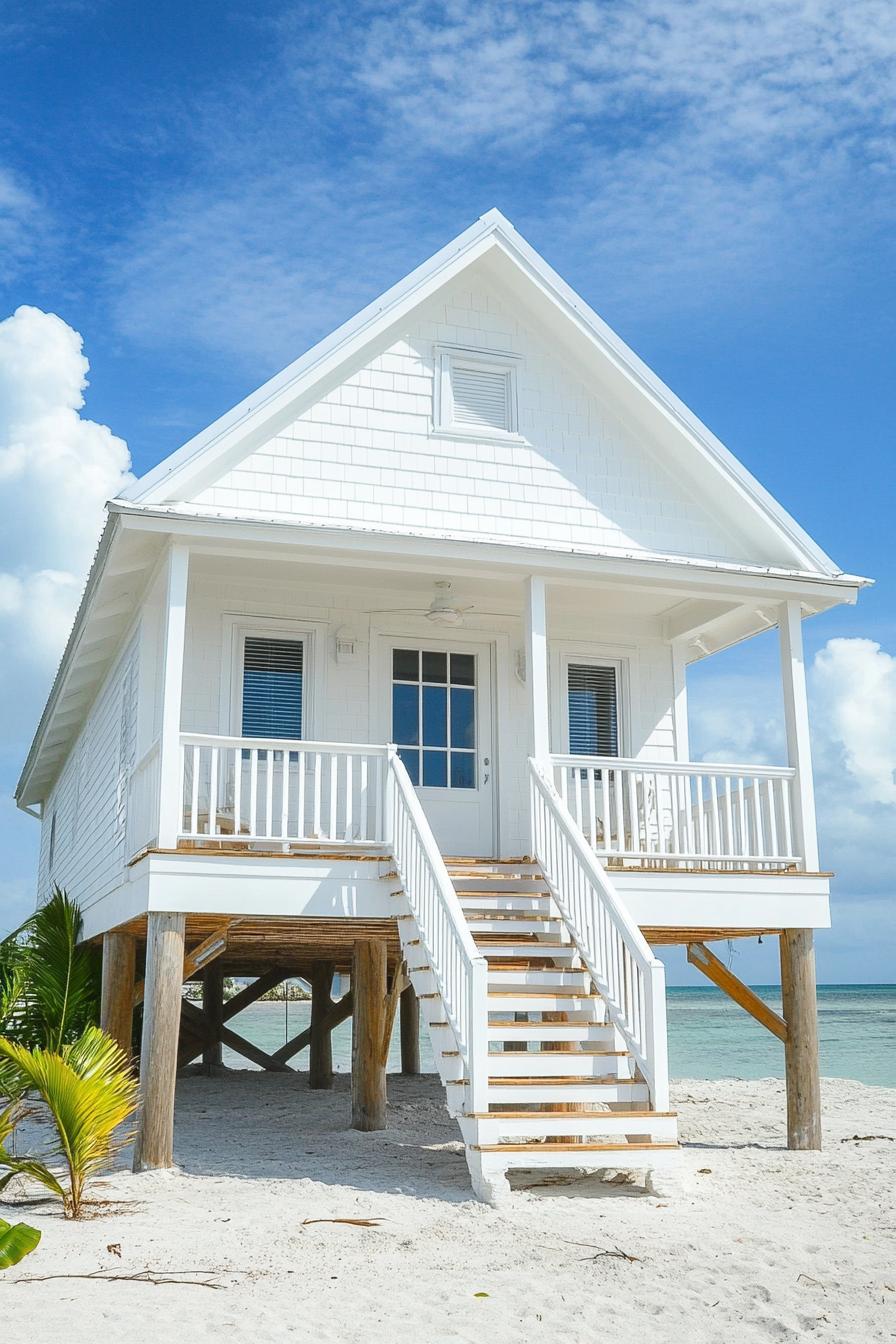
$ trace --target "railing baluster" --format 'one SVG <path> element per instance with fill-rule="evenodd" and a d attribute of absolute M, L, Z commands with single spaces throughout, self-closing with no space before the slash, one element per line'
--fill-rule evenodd
<path fill-rule="evenodd" d="M 216 746 L 211 748 L 210 759 L 209 807 L 208 835 L 212 836 L 217 834 L 217 817 L 218 769 L 218 750 Z"/>
<path fill-rule="evenodd" d="M 328 839 L 334 841 L 337 837 L 337 812 L 338 796 L 337 773 L 338 759 L 335 754 L 330 754 L 329 784 L 329 810 Z"/>
<path fill-rule="evenodd" d="M 784 835 L 783 845 L 786 856 L 792 855 L 793 842 L 792 835 L 791 808 L 789 780 L 782 777 L 779 781 L 780 787 L 781 807 Z"/>
<path fill-rule="evenodd" d="M 368 758 L 366 754 L 360 756 L 359 775 L 359 807 L 360 823 L 358 839 L 363 842 L 369 840 L 369 816 L 368 811 L 369 807 L 368 786 Z"/>
<path fill-rule="evenodd" d="M 281 840 L 287 840 L 289 831 L 289 801 L 290 787 L 289 783 L 290 777 L 290 753 L 284 752 L 282 756 L 282 772 L 283 776 L 282 785 L 281 810 L 281 825 L 280 836 Z"/>
<path fill-rule="evenodd" d="M 265 755 L 266 780 L 265 799 L 265 837 L 271 837 L 273 833 L 273 812 L 274 754 L 272 750 L 266 750 Z"/>
<path fill-rule="evenodd" d="M 314 752 L 313 777 L 313 838 L 321 839 L 321 768 L 322 764 L 320 752 Z"/>
<path fill-rule="evenodd" d="M 242 749 L 237 747 L 234 751 L 234 838 L 240 837 L 242 831 Z"/>
<path fill-rule="evenodd" d="M 305 813 L 306 793 L 306 781 L 305 752 L 301 749 L 297 754 L 297 812 L 296 837 L 299 841 L 306 839 Z"/>
<path fill-rule="evenodd" d="M 258 835 L 258 813 L 257 809 L 258 787 L 258 748 L 250 748 L 250 807 L 249 830 L 250 836 L 254 837 Z"/>
<path fill-rule="evenodd" d="M 752 795 L 755 832 L 755 855 L 759 858 L 764 857 L 765 851 L 764 837 L 761 810 L 761 803 L 758 777 L 754 776 L 752 780 Z"/>
<path fill-rule="evenodd" d="M 345 806 L 344 833 L 346 841 L 350 843 L 352 836 L 353 810 L 353 789 L 354 773 L 352 756 L 346 754 L 345 761 Z"/>
<path fill-rule="evenodd" d="M 191 794 L 190 823 L 190 831 L 193 836 L 198 834 L 199 777 L 200 771 L 201 747 L 195 744 L 192 748 L 192 773 L 193 771 Z"/>
<path fill-rule="evenodd" d="M 587 771 L 588 817 L 588 833 L 592 847 L 597 848 L 597 816 L 595 786 L 595 771 L 588 766 Z"/>
<path fill-rule="evenodd" d="M 721 854 L 721 836 L 717 776 L 711 775 L 709 779 L 712 831 L 712 853 L 714 857 Z"/>

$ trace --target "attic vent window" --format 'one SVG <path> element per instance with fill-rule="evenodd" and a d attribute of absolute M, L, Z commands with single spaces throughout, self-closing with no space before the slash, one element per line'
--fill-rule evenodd
<path fill-rule="evenodd" d="M 436 352 L 436 369 L 434 407 L 434 431 L 438 433 L 474 438 L 517 437 L 517 357 L 489 352 L 442 348 Z"/>

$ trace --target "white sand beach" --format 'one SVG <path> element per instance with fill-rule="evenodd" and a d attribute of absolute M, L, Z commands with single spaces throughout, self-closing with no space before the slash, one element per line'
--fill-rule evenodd
<path fill-rule="evenodd" d="M 684 1145 L 677 1190 L 661 1197 L 587 1177 L 556 1186 L 520 1189 L 498 1210 L 473 1202 L 456 1127 L 446 1114 L 436 1080 L 390 1078 L 389 1130 L 367 1135 L 348 1130 L 348 1078 L 341 1076 L 333 1093 L 309 1093 L 304 1077 L 245 1072 L 217 1079 L 183 1078 L 178 1087 L 176 1151 L 183 1170 L 134 1176 L 122 1168 L 95 1190 L 109 1204 L 84 1222 L 67 1224 L 49 1203 L 17 1211 L 44 1232 L 38 1252 L 0 1278 L 0 1335 L 7 1341 L 93 1341 L 227 1340 L 451 1344 L 535 1340 L 580 1344 L 667 1341 L 785 1341 L 809 1338 L 841 1344 L 891 1340 L 896 1332 L 896 1091 L 842 1080 L 824 1081 L 825 1152 L 792 1154 L 783 1147 L 785 1103 L 782 1082 L 679 1082 L 674 1091 Z M 78 1277 L 96 1272 L 203 1280 L 216 1286 L 94 1281 Z M 307 1220 L 381 1219 L 374 1228 Z"/>

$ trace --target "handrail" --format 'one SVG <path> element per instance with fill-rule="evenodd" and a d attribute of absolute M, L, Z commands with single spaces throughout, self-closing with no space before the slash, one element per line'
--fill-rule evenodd
<path fill-rule="evenodd" d="M 665 774 L 715 776 L 722 777 L 747 776 L 765 778 L 793 779 L 796 775 L 796 768 L 752 764 L 744 765 L 710 762 L 690 762 L 568 754 L 551 754 L 552 763 L 559 766 L 604 769 L 632 769 L 650 774 L 656 772 Z"/>
<path fill-rule="evenodd" d="M 186 732 L 179 735 L 182 745 L 193 745 L 241 748 L 245 750 L 304 752 L 311 753 L 317 752 L 344 755 L 373 755 L 386 756 L 388 750 L 384 744 L 366 744 L 295 739 L 262 738 L 246 736 L 235 736 Z"/>
<path fill-rule="evenodd" d="M 446 1017 L 452 1029 L 469 1084 L 469 1110 L 474 1113 L 487 1110 L 488 1064 L 488 964 L 472 938 L 463 910 L 428 821 L 404 765 L 393 746 L 388 747 L 386 798 L 386 837 L 438 989 Z"/>
<path fill-rule="evenodd" d="M 615 890 L 610 877 L 597 858 L 539 762 L 529 758 L 533 849 L 554 899 L 584 963 L 606 1003 L 609 1016 L 622 1035 L 648 1085 L 655 1110 L 668 1110 L 668 1075 L 664 965 L 654 955 Z"/>

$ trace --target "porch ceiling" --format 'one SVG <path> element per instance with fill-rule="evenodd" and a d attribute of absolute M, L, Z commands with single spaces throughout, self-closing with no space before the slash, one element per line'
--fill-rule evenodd
<path fill-rule="evenodd" d="M 315 963 L 330 962 L 339 973 L 350 972 L 354 943 L 361 938 L 380 938 L 387 943 L 389 964 L 393 967 L 402 959 L 397 924 L 394 919 L 357 919 L 346 917 L 334 919 L 306 917 L 299 918 L 197 914 L 187 914 L 186 919 L 186 948 L 188 952 L 228 924 L 227 948 L 217 961 L 227 975 L 253 977 L 272 969 L 282 969 L 291 976 L 307 976 Z M 138 941 L 138 955 L 144 956 L 147 918 L 145 913 L 122 926 L 116 931 L 134 934 Z"/>

